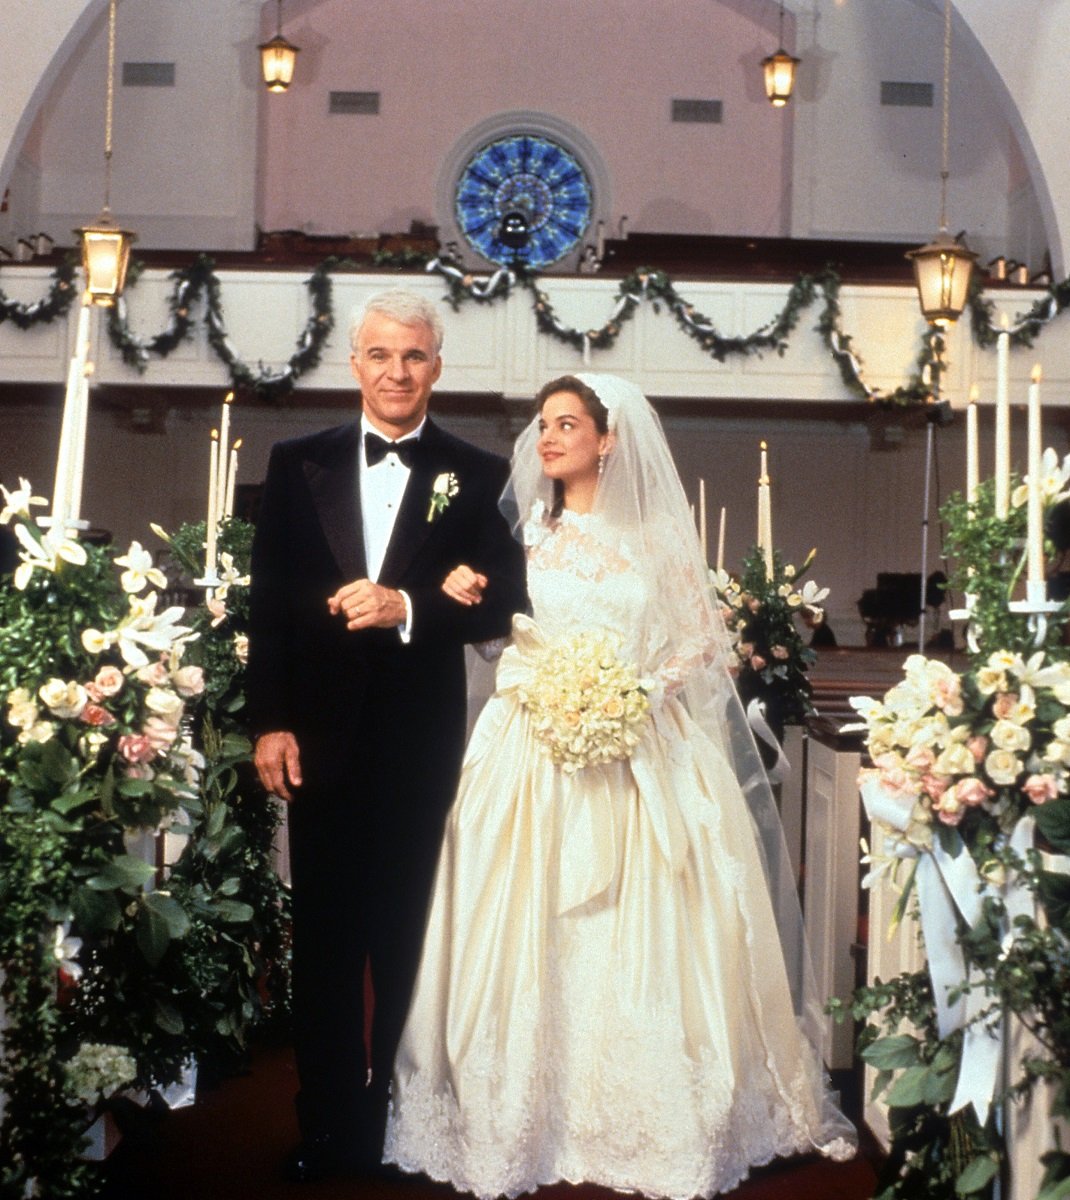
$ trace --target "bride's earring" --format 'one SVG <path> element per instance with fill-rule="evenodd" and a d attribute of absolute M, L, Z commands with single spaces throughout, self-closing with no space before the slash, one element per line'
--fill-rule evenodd
<path fill-rule="evenodd" d="M 600 477 L 604 474 L 606 456 L 605 453 L 600 453 L 598 457 L 598 476 Z"/>

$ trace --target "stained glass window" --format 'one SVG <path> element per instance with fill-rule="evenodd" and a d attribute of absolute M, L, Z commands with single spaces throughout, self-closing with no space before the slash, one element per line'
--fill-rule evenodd
<path fill-rule="evenodd" d="M 592 191 L 587 175 L 575 156 L 561 145 L 542 136 L 519 134 L 498 139 L 480 149 L 464 167 L 456 187 L 456 210 L 459 227 L 471 246 L 487 260 L 508 266 L 517 261 L 532 269 L 556 262 L 576 247 L 591 221 Z M 510 245 L 500 239 L 506 218 L 514 236 L 506 235 Z"/>

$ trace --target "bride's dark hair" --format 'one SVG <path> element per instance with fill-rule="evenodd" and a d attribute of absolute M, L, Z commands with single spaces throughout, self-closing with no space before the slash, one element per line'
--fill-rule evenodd
<path fill-rule="evenodd" d="M 549 397 L 561 393 L 571 393 L 579 397 L 586 411 L 594 421 L 597 431 L 601 434 L 606 434 L 609 429 L 609 414 L 596 392 L 588 385 L 573 375 L 564 375 L 548 382 L 539 390 L 535 397 L 535 411 L 537 416 L 541 414 L 542 408 Z M 562 483 L 558 480 L 553 480 L 553 497 L 549 515 L 554 518 L 559 517 L 563 509 L 564 491 Z"/>

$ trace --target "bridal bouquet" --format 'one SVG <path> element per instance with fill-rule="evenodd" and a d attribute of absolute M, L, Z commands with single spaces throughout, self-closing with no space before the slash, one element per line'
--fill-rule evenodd
<path fill-rule="evenodd" d="M 536 738 L 565 772 L 573 773 L 585 766 L 629 758 L 640 739 L 650 711 L 649 682 L 641 679 L 635 666 L 621 661 L 619 640 L 607 632 L 584 631 L 539 650 L 530 679 L 519 690 L 520 703 L 531 713 Z"/>

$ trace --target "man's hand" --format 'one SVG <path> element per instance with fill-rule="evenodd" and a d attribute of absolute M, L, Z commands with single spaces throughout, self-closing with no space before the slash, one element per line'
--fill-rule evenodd
<path fill-rule="evenodd" d="M 292 733 L 284 731 L 262 734 L 256 742 L 254 761 L 261 783 L 268 792 L 278 796 L 288 803 L 294 798 L 290 788 L 299 788 L 302 783 L 299 749 L 296 739 Z"/>
<path fill-rule="evenodd" d="M 441 586 L 441 590 L 448 596 L 458 602 L 467 606 L 479 604 L 482 600 L 482 594 L 488 583 L 486 576 L 473 570 L 466 565 L 460 564 L 451 571 Z"/>
<path fill-rule="evenodd" d="M 370 628 L 393 628 L 403 624 L 408 616 L 403 598 L 397 590 L 385 587 L 366 579 L 361 579 L 345 585 L 329 598 L 327 604 L 332 615 L 342 614 L 346 619 L 348 631 Z"/>

